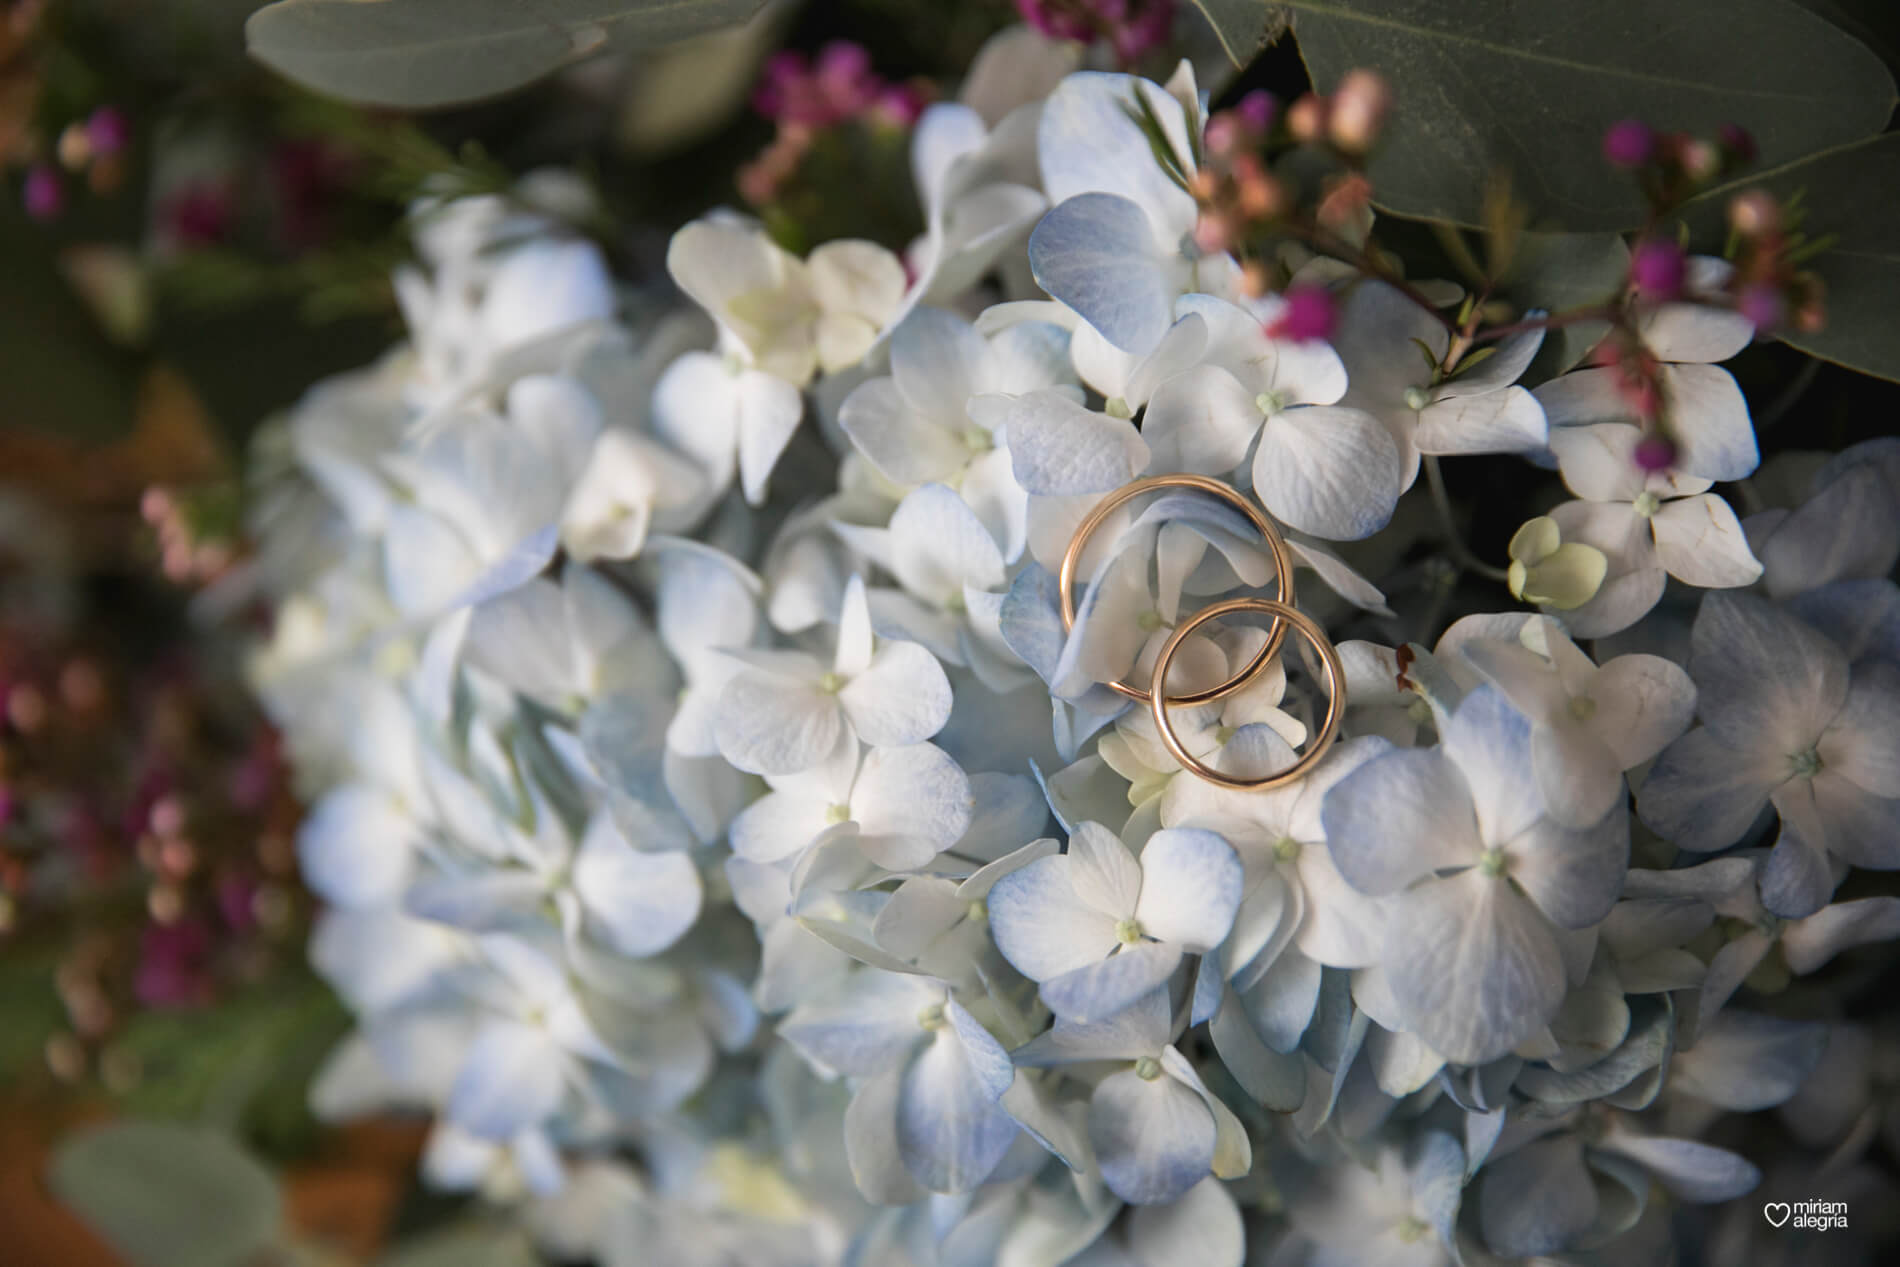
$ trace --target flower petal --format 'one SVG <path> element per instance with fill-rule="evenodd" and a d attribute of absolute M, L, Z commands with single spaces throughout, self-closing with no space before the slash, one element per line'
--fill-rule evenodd
<path fill-rule="evenodd" d="M 1386 428 L 1368 412 L 1342 406 L 1304 406 L 1273 415 L 1264 425 L 1251 472 L 1255 491 L 1268 511 L 1294 528 L 1328 539 L 1359 539 L 1370 535 L 1389 520 L 1401 489 L 1402 464 L 1398 446 Z"/>

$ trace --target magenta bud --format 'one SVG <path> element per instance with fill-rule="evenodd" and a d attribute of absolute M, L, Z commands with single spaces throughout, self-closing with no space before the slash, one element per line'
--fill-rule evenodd
<path fill-rule="evenodd" d="M 1686 260 L 1681 247 L 1671 240 L 1650 239 L 1638 244 L 1632 255 L 1630 273 L 1631 279 L 1638 290 L 1653 298 L 1667 299 L 1676 297 L 1683 288 L 1686 270 Z"/>
<path fill-rule="evenodd" d="M 1643 472 L 1652 474 L 1668 470 L 1677 459 L 1676 445 L 1666 437 L 1659 435 L 1650 435 L 1642 438 L 1637 444 L 1633 452 L 1634 463 Z"/>
<path fill-rule="evenodd" d="M 1718 132 L 1718 142 L 1735 160 L 1744 163 L 1751 162 L 1758 156 L 1758 148 L 1755 140 L 1749 132 L 1738 125 L 1732 123 L 1722 125 Z"/>
<path fill-rule="evenodd" d="M 1300 283 L 1291 287 L 1282 295 L 1283 309 L 1267 331 L 1270 337 L 1302 341 L 1330 339 L 1336 325 L 1337 311 L 1332 294 L 1321 286 Z"/>
<path fill-rule="evenodd" d="M 129 141 L 130 131 L 129 123 L 123 112 L 114 106 L 102 106 L 94 111 L 85 124 L 86 136 L 94 155 L 108 155 L 116 153 L 123 149 Z"/>
<path fill-rule="evenodd" d="M 65 189 L 57 171 L 52 165 L 41 163 L 31 168 L 26 175 L 23 191 L 23 204 L 28 215 L 38 221 L 45 222 L 57 218 L 65 208 Z"/>
<path fill-rule="evenodd" d="M 1742 288 L 1736 300 L 1737 311 L 1760 330 L 1773 330 L 1782 324 L 1786 317 L 1786 304 L 1778 287 L 1765 283 L 1752 283 Z"/>
<path fill-rule="evenodd" d="M 1277 109 L 1275 98 L 1265 90 L 1257 89 L 1248 93 L 1233 107 L 1233 111 L 1248 128 L 1256 132 L 1264 133 L 1271 128 Z"/>
<path fill-rule="evenodd" d="M 1605 159 L 1616 167 L 1635 168 L 1647 163 L 1655 154 L 1656 138 L 1652 128 L 1638 120 L 1628 119 L 1612 125 L 1604 134 L 1602 148 Z"/>

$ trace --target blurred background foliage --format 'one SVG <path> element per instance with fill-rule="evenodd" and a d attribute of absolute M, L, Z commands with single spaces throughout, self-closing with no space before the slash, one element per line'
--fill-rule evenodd
<path fill-rule="evenodd" d="M 504 65 L 455 62 L 453 76 L 405 77 L 402 57 L 324 52 L 306 22 L 346 0 L 286 0 L 258 19 L 254 0 L 0 0 L 0 904 L 0 1214 L 14 1262 L 112 1261 L 53 1209 L 42 1177 L 48 1142 L 72 1124 L 127 1114 L 192 1125 L 179 1135 L 119 1140 L 93 1155 L 147 1146 L 178 1159 L 185 1203 L 194 1166 L 238 1166 L 194 1130 L 212 1125 L 288 1175 L 250 1185 L 263 1212 L 361 1260 L 392 1237 L 436 1227 L 454 1206 L 413 1186 L 417 1133 L 397 1125 L 319 1134 L 302 1090 L 345 1020 L 302 961 L 309 906 L 294 877 L 295 796 L 237 677 L 243 632 L 261 617 L 219 586 L 239 559 L 238 475 L 251 432 L 322 375 L 370 361 L 401 334 L 389 272 L 410 251 L 403 211 L 421 196 L 500 191 L 545 163 L 577 168 L 596 186 L 605 213 L 586 223 L 634 291 L 661 286 L 671 228 L 715 205 L 752 210 L 793 250 L 845 235 L 903 248 L 922 228 L 908 165 L 908 121 L 933 97 L 952 95 L 988 37 L 1019 18 L 1015 0 L 707 0 L 702 27 L 756 9 L 745 24 L 650 48 L 647 4 L 625 0 L 626 22 L 578 24 L 556 52 L 530 46 Z M 1890 129 L 1900 10 L 1891 0 L 1681 0 L 1670 9 L 1706 37 L 1648 101 L 1607 70 L 1657 8 L 1647 0 L 1601 0 L 1575 82 L 1556 95 L 1514 48 L 1574 0 L 1342 0 L 1324 5 L 1200 0 L 1175 6 L 1176 35 L 1220 105 L 1262 87 L 1286 101 L 1370 63 L 1396 86 L 1395 139 L 1380 170 L 1379 242 L 1417 276 L 1451 276 L 1509 235 L 1522 263 L 1497 292 L 1517 307 L 1584 304 L 1620 282 L 1624 256 L 1613 231 L 1638 227 L 1595 148 L 1605 123 L 1633 114 L 1668 128 L 1739 122 L 1764 140 L 1763 178 L 1785 198 L 1802 190 L 1829 295 L 1829 330 L 1758 342 L 1731 366 L 1753 405 L 1764 451 L 1836 449 L 1895 428 L 1900 392 L 1900 141 Z M 760 83 L 823 66 L 840 39 L 862 46 L 880 88 L 877 108 L 794 130 L 753 106 Z M 1513 527 L 1540 508 L 1511 458 L 1456 462 L 1448 477 L 1478 553 L 1500 558 Z M 509 0 L 382 0 L 376 21 L 508 22 Z M 411 1252 L 415 1262 L 528 1261 L 477 1229 Z M 1494 144 L 1500 119 L 1530 100 L 1550 111 L 1539 148 Z M 1704 250 L 1722 248 L 1721 190 L 1683 208 L 1683 227 Z M 354 101 L 303 88 L 263 63 L 311 76 L 372 75 Z M 1494 172 L 1520 193 L 1502 216 L 1467 198 Z M 1747 113 L 1752 76 L 1785 86 L 1774 114 Z M 390 93 L 458 98 L 424 111 L 388 105 Z M 1435 91 L 1451 81 L 1476 83 L 1477 98 Z M 1550 372 L 1584 351 L 1566 341 Z M 1166 56 L 1135 66 L 1165 78 Z"/>

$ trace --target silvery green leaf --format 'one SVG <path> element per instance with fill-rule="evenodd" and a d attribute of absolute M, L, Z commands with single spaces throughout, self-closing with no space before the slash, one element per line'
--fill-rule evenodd
<path fill-rule="evenodd" d="M 746 19 L 763 0 L 537 0 L 529 5 L 502 0 L 384 0 L 368 5 L 348 0 L 281 0 L 254 13 L 245 26 L 250 53 L 277 71 L 318 92 L 365 104 L 414 108 L 454 104 L 509 92 L 607 46 L 626 48 L 668 43 Z"/>
<path fill-rule="evenodd" d="M 275 1177 L 228 1136 L 210 1128 L 125 1119 L 84 1129 L 64 1139 L 53 1158 L 48 1177 L 55 1194 L 136 1267 L 236 1267 L 261 1253 L 279 1237 L 284 1203 Z"/>

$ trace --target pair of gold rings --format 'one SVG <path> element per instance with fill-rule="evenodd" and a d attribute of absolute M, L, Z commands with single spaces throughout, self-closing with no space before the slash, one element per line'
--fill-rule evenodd
<path fill-rule="evenodd" d="M 1211 495 L 1240 511 L 1264 538 L 1273 560 L 1279 598 L 1238 597 L 1211 604 L 1178 624 L 1154 662 L 1149 690 L 1116 681 L 1106 684 L 1123 697 L 1148 703 L 1163 743 L 1183 768 L 1209 783 L 1236 790 L 1264 790 L 1294 783 L 1317 765 L 1336 738 L 1345 705 L 1343 668 L 1336 649 L 1318 624 L 1294 606 L 1294 579 L 1290 552 L 1279 530 L 1252 501 L 1222 481 L 1192 474 L 1168 474 L 1136 480 L 1109 494 L 1080 522 L 1061 560 L 1059 576 L 1060 608 L 1065 632 L 1072 631 L 1076 616 L 1072 590 L 1082 553 L 1089 539 L 1116 509 L 1143 494 L 1173 487 Z M 1218 770 L 1187 751 L 1167 716 L 1171 708 L 1209 703 L 1242 691 L 1265 670 L 1282 647 L 1288 628 L 1296 629 L 1318 652 L 1327 681 L 1328 707 L 1318 732 L 1293 767 L 1261 778 L 1246 779 Z M 1266 642 L 1247 664 L 1218 685 L 1177 696 L 1165 696 L 1162 686 L 1172 662 L 1187 638 L 1206 622 L 1236 612 L 1257 612 L 1273 617 Z"/>

